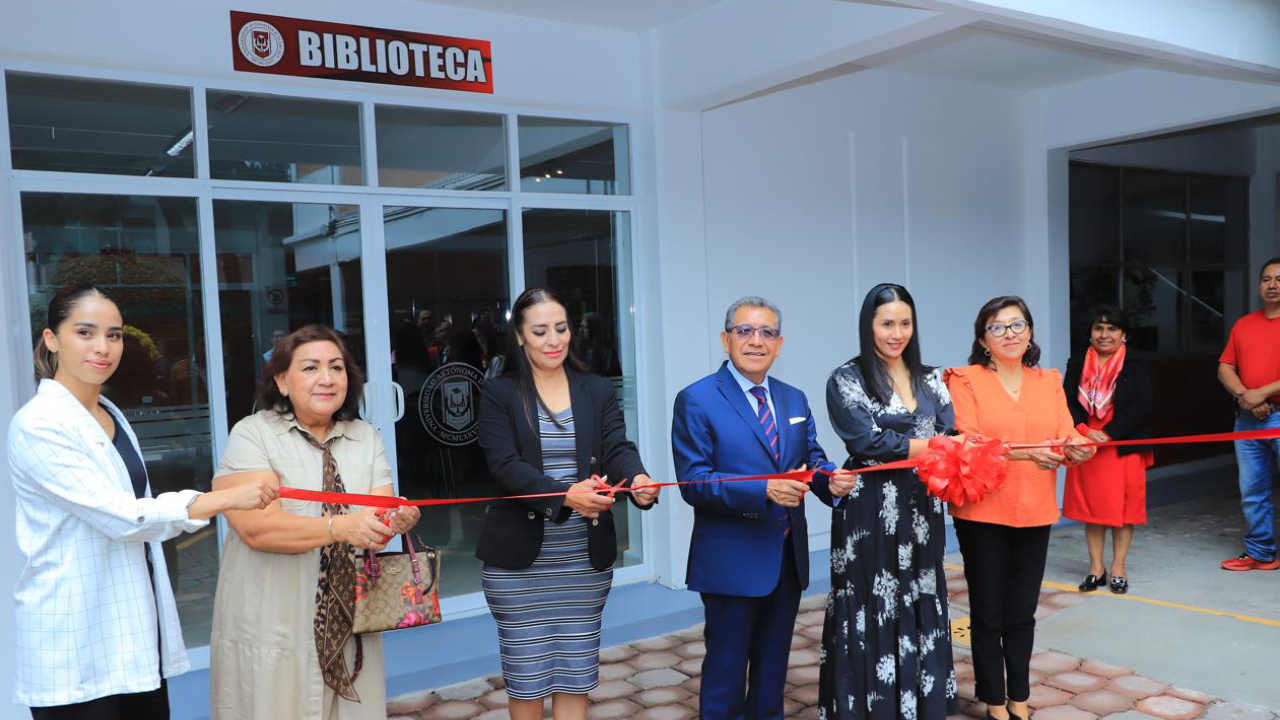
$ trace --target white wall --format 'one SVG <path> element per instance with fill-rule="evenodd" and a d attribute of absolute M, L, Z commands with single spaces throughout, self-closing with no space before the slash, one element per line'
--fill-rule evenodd
<path fill-rule="evenodd" d="M 262 0 L 251 5 L 212 3 L 174 3 L 161 0 L 132 0 L 126 3 L 102 3 L 83 0 L 51 0 L 47 2 L 6 3 L 0 30 L 0 57 L 240 80 L 248 76 L 270 85 L 356 90 L 368 84 L 233 72 L 229 11 L 235 9 L 259 13 L 488 40 L 492 46 L 494 91 L 493 96 L 378 84 L 377 93 L 417 98 L 603 111 L 638 108 L 642 95 L 639 79 L 639 37 L 634 33 L 481 12 L 411 0 L 381 0 L 375 3 L 352 3 L 335 0 Z"/>
<path fill-rule="evenodd" d="M 1280 47 L 1274 41 L 1280 31 L 1280 6 L 1271 0 L 1128 0 L 1120 4 L 1111 0 L 910 0 L 913 6 L 942 11 L 960 11 L 977 14 L 991 21 L 1069 39 L 1083 39 L 1098 45 L 1158 56 L 1173 57 L 1194 67 L 1221 69 L 1227 67 L 1263 78 L 1274 78 L 1280 67 Z"/>
<path fill-rule="evenodd" d="M 689 217 L 689 234 L 662 238 L 664 272 L 679 273 L 676 315 L 684 315 L 678 342 L 668 346 L 668 394 L 714 370 L 724 357 L 717 336 L 727 304 L 742 294 L 762 294 L 781 306 L 786 344 L 773 373 L 807 392 L 818 423 L 821 442 L 836 463 L 846 457 L 826 418 L 825 381 L 831 371 L 856 353 L 856 318 L 864 292 L 880 281 L 905 283 L 917 300 L 925 361 L 942 366 L 966 363 L 974 312 L 993 295 L 1025 292 L 1027 280 L 1017 271 L 1022 262 L 1020 195 L 1022 93 L 876 70 L 844 76 L 704 112 L 701 125 L 701 168 L 689 160 L 689 171 L 700 172 L 705 232 Z M 814 502 L 809 509 L 814 550 L 828 546 L 829 514 Z"/>

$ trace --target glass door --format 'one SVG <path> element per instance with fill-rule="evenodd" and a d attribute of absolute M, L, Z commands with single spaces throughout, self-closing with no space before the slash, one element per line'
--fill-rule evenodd
<path fill-rule="evenodd" d="M 480 388 L 486 377 L 499 372 L 510 296 L 507 213 L 504 209 L 385 206 L 382 219 L 385 248 L 385 291 L 391 379 L 402 404 L 394 414 L 394 455 L 400 495 L 411 498 L 467 498 L 502 494 L 488 473 L 477 439 L 477 420 Z M 424 508 L 417 532 L 425 542 L 442 550 L 449 572 L 442 577 L 442 595 L 451 597 L 480 591 L 480 564 L 473 556 L 485 515 L 484 503 Z"/>
<path fill-rule="evenodd" d="M 257 409 L 255 399 L 263 368 L 277 341 L 296 329 L 312 323 L 326 324 L 344 333 L 361 366 L 368 368 L 362 291 L 360 216 L 358 206 L 320 203 L 217 199 L 213 201 L 215 247 L 221 326 L 221 352 L 225 378 L 227 429 Z"/>

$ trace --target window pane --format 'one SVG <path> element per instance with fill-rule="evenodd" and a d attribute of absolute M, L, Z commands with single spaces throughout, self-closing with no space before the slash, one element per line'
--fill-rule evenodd
<path fill-rule="evenodd" d="M 359 106 L 354 103 L 337 102 L 211 90 L 206 94 L 211 177 L 218 179 L 267 181 L 297 183 L 358 185 L 363 183 Z"/>
<path fill-rule="evenodd" d="M 1070 167 L 1069 198 L 1069 225 L 1070 259 L 1072 263 L 1090 264 L 1117 263 L 1121 260 L 1119 251 L 1120 209 L 1120 169 L 1072 163 Z"/>
<path fill-rule="evenodd" d="M 499 210 L 387 207 L 384 214 L 388 301 L 393 352 L 393 377 L 404 392 L 405 414 L 396 424 L 396 457 L 400 494 L 412 498 L 455 498 L 494 496 L 506 494 L 491 477 L 475 435 L 480 388 L 486 376 L 500 371 L 509 297 L 506 213 Z M 485 516 L 485 504 L 478 503 L 423 508 L 417 531 L 426 542 L 441 549 L 447 572 L 442 575 L 442 594 L 448 596 L 479 592 L 481 563 L 473 556 Z"/>
<path fill-rule="evenodd" d="M 506 147 L 503 130 L 503 117 L 499 115 L 379 105 L 375 109 L 379 184 L 383 186 L 454 190 L 505 190 Z"/>
<path fill-rule="evenodd" d="M 1166 268 L 1128 268 L 1124 274 L 1124 308 L 1129 316 L 1132 329 L 1129 338 L 1130 347 L 1140 351 L 1157 352 L 1175 352 L 1182 348 L 1181 338 L 1185 314 L 1185 272 Z"/>
<path fill-rule="evenodd" d="M 361 367 L 365 365 L 359 219 L 355 206 L 247 201 L 214 201 L 214 212 L 219 298 L 229 427 L 255 410 L 256 384 L 275 343 L 287 334 L 307 324 L 322 323 L 345 333 Z"/>
<path fill-rule="evenodd" d="M 535 192 L 630 195 L 628 129 L 626 125 L 532 117 L 520 117 L 518 121 L 521 171 L 521 189 Z"/>
<path fill-rule="evenodd" d="M 1186 176 L 1170 173 L 1126 169 L 1123 178 L 1124 202 L 1124 237 L 1126 261 L 1150 264 L 1186 262 Z"/>
<path fill-rule="evenodd" d="M 207 386 L 207 358 L 203 331 L 196 202 L 193 198 L 24 193 L 21 201 L 33 335 L 43 328 L 48 301 L 59 288 L 90 281 L 108 288 L 116 298 L 126 324 L 124 350 L 119 367 L 104 387 L 104 396 L 118 404 L 137 436 L 153 494 L 186 489 L 209 490 L 214 466 Z M 197 533 L 185 534 L 162 544 L 187 646 L 208 645 L 219 554 L 216 527 L 212 524 Z"/>
<path fill-rule="evenodd" d="M 592 372 L 611 379 L 623 411 L 629 437 L 635 441 L 638 424 L 630 284 L 627 280 L 630 266 L 630 213 L 605 211 L 534 209 L 523 211 L 525 287 L 540 286 L 553 289 L 567 302 L 574 352 Z M 642 559 L 641 526 L 638 508 L 627 502 L 625 513 L 616 512 L 622 507 L 614 505 L 621 566 L 639 564 Z"/>
<path fill-rule="evenodd" d="M 14 169 L 98 173 L 146 176 L 194 177 L 191 92 L 184 88 L 87 80 L 8 72 L 6 79 L 12 159 Z"/>
<path fill-rule="evenodd" d="M 1217 178 L 1192 176 L 1190 180 L 1190 227 L 1191 261 L 1199 262 L 1243 264 L 1246 260 L 1247 248 L 1248 215 L 1247 182 L 1228 178 Z"/>

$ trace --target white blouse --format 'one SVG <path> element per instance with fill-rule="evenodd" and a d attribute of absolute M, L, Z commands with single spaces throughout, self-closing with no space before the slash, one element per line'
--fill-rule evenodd
<path fill-rule="evenodd" d="M 176 607 L 160 542 L 207 525 L 207 520 L 189 520 L 187 507 L 198 493 L 192 489 L 152 496 L 136 498 L 125 464 L 101 426 L 60 382 L 43 380 L 35 397 L 18 411 L 9 427 L 8 454 L 11 478 L 15 488 L 17 541 L 26 561 L 15 590 L 17 665 L 13 701 L 28 706 L 49 706 L 82 702 L 110 695 L 144 692 L 159 688 L 161 674 L 169 678 L 189 670 Z M 141 456 L 136 437 L 118 409 L 103 397 L 100 402 L 116 415 L 119 425 Z M 147 570 L 144 543 L 150 543 L 155 579 L 155 593 Z"/>

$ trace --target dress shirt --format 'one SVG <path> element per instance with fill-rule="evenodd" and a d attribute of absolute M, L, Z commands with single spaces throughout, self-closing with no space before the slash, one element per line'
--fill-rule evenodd
<path fill-rule="evenodd" d="M 778 418 L 775 408 L 772 393 L 770 389 L 770 380 L 767 375 L 762 383 L 757 384 L 744 376 L 730 361 L 725 366 L 738 384 L 747 400 L 752 411 L 758 415 L 758 399 L 749 391 L 758 386 L 764 388 L 769 409 L 774 418 Z"/>
<path fill-rule="evenodd" d="M 175 602 L 160 542 L 207 525 L 208 520 L 189 520 L 187 507 L 199 493 L 191 490 L 136 497 L 126 466 L 105 432 L 84 406 L 59 382 L 43 379 L 35 397 L 18 411 L 9 427 L 8 458 L 16 499 L 16 535 L 25 562 L 15 591 L 17 664 L 12 700 L 27 707 L 72 704 L 110 695 L 144 692 L 159 688 L 161 676 L 172 677 L 189 669 Z M 135 449 L 141 454 L 135 435 L 117 407 L 104 398 L 99 401 L 116 416 Z M 154 589 L 147 568 L 145 543 L 149 543 L 154 569 Z"/>

